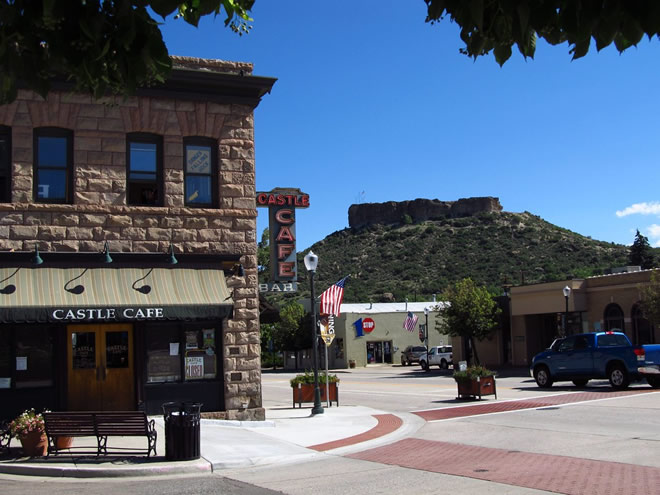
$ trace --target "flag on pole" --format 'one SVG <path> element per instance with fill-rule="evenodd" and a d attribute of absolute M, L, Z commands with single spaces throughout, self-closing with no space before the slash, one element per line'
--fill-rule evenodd
<path fill-rule="evenodd" d="M 403 324 L 403 328 L 411 332 L 413 331 L 416 325 L 419 317 L 411 312 L 408 312 L 405 320 Z"/>
<path fill-rule="evenodd" d="M 320 307 L 320 314 L 325 314 L 339 316 L 340 314 L 340 308 L 343 297 L 345 283 L 349 276 L 343 278 L 321 294 Z"/>

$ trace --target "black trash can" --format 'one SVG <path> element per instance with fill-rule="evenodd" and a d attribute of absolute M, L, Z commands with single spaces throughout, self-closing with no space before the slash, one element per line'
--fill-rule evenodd
<path fill-rule="evenodd" d="M 165 427 L 166 459 L 175 461 L 200 459 L 200 415 L 201 403 L 187 402 L 169 402 L 163 404 L 164 422 Z"/>

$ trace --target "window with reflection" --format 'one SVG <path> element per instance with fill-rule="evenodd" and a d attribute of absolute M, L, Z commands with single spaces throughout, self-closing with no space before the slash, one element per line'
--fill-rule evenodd
<path fill-rule="evenodd" d="M 129 336 L 127 331 L 110 331 L 105 334 L 106 338 L 106 364 L 107 368 L 129 368 Z"/>
<path fill-rule="evenodd" d="M 16 388 L 27 388 L 52 386 L 54 373 L 53 360 L 53 333 L 49 327 L 35 327 L 21 328 L 20 332 L 16 332 L 15 339 L 15 372 Z"/>
<path fill-rule="evenodd" d="M 604 314 L 604 321 L 605 331 L 624 331 L 624 314 L 622 308 L 617 304 L 613 303 L 608 305 L 605 309 Z"/>
<path fill-rule="evenodd" d="M 0 203 L 11 202 L 11 128 L 4 126 L 0 126 Z"/>
<path fill-rule="evenodd" d="M 69 130 L 57 128 L 39 128 L 34 130 L 34 196 L 37 202 L 52 203 L 68 203 L 72 202 L 73 133 Z"/>
<path fill-rule="evenodd" d="M 184 326 L 172 324 L 147 329 L 147 383 L 159 383 L 204 380 L 216 379 L 218 375 L 217 365 L 216 337 L 217 329 L 211 324 L 188 324 Z"/>
<path fill-rule="evenodd" d="M 179 382 L 181 378 L 181 357 L 180 332 L 178 326 L 162 326 L 154 328 L 147 329 L 147 383 Z"/>
<path fill-rule="evenodd" d="M 186 206 L 207 207 L 216 207 L 218 203 L 217 198 L 217 144 L 215 140 L 204 138 L 184 138 L 184 186 L 185 202 Z"/>
<path fill-rule="evenodd" d="M 159 206 L 163 205 L 162 166 L 162 137 L 150 134 L 129 134 L 127 138 L 127 204 L 132 205 Z"/>
<path fill-rule="evenodd" d="M 96 369 L 96 332 L 74 332 L 71 337 L 72 351 L 72 369 Z"/>

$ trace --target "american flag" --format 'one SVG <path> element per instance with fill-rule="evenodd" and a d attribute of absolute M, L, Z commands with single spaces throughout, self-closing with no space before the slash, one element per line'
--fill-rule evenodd
<path fill-rule="evenodd" d="M 408 312 L 405 320 L 403 324 L 403 328 L 411 332 L 413 331 L 416 325 L 419 317 L 411 312 Z"/>
<path fill-rule="evenodd" d="M 340 314 L 340 308 L 343 297 L 345 283 L 349 276 L 343 278 L 321 294 L 320 307 L 320 314 L 325 314 L 339 316 Z"/>

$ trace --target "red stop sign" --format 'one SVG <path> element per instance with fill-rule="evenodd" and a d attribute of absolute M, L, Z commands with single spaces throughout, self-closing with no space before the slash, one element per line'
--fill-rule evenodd
<path fill-rule="evenodd" d="M 373 319 L 369 318 L 365 318 L 363 321 L 363 328 L 364 332 L 368 333 L 372 332 L 375 328 L 375 323 Z"/>

